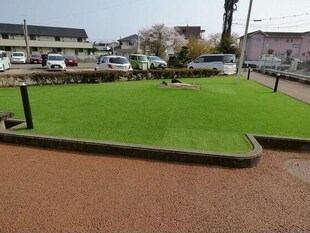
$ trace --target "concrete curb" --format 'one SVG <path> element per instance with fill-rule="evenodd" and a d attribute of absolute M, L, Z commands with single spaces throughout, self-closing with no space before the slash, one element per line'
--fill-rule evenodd
<path fill-rule="evenodd" d="M 289 138 L 277 136 L 256 135 L 255 136 L 255 137 L 262 147 L 265 148 L 281 150 L 288 150 L 302 152 L 310 152 L 310 139 L 298 138 Z"/>
<path fill-rule="evenodd" d="M 99 156 L 106 155 L 115 155 L 129 157 L 177 162 L 195 164 L 205 164 L 216 165 L 235 168 L 243 168 L 256 166 L 262 154 L 262 148 L 253 135 L 246 135 L 253 147 L 253 150 L 244 154 L 230 154 L 184 150 L 170 149 L 166 149 L 158 147 L 152 147 L 139 145 L 114 143 L 108 142 L 63 138 L 16 133 L 9 130 L 0 132 L 0 141 L 2 142 L 18 144 L 30 146 L 55 149 L 91 153 Z"/>

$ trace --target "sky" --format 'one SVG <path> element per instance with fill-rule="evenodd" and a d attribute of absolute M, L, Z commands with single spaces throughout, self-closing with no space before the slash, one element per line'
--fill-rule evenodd
<path fill-rule="evenodd" d="M 144 28 L 149 28 L 156 24 L 164 24 L 169 27 L 178 26 L 201 26 L 204 31 L 205 29 L 204 38 L 213 33 L 221 33 L 223 21 L 224 5 L 225 0 L 116 0 L 26 0 L 0 0 L 1 5 L 0 10 L 0 23 L 6 23 L 21 24 L 25 18 L 28 25 L 51 26 L 59 27 L 80 28 L 85 29 L 90 41 L 96 41 L 109 42 L 137 33 Z M 249 32 L 259 30 L 268 31 L 303 32 L 310 31 L 310 0 L 253 0 L 253 2 Z M 240 35 L 244 35 L 246 21 L 250 0 L 239 0 L 237 4 L 237 9 L 234 13 L 232 31 Z"/>

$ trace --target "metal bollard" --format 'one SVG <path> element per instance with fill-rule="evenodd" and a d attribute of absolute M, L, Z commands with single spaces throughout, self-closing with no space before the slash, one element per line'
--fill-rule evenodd
<path fill-rule="evenodd" d="M 250 78 L 250 76 L 251 68 L 248 68 L 247 80 L 251 79 Z"/>
<path fill-rule="evenodd" d="M 26 82 L 25 84 L 24 82 L 20 84 L 20 90 L 23 104 L 24 112 L 26 120 L 28 130 L 33 128 L 33 123 L 32 118 L 30 105 L 29 100 L 27 88 Z"/>
<path fill-rule="evenodd" d="M 277 92 L 278 85 L 280 76 L 280 73 L 277 73 L 276 81 L 275 84 L 274 88 L 274 92 Z"/>

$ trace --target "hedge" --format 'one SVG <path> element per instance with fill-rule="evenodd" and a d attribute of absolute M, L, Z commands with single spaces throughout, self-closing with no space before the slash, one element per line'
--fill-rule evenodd
<path fill-rule="evenodd" d="M 112 82 L 122 80 L 129 80 L 127 81 L 136 80 L 163 79 L 182 78 L 198 78 L 214 76 L 219 74 L 219 71 L 207 69 L 192 70 L 192 69 L 171 69 L 167 70 L 134 70 L 129 72 L 115 71 L 92 71 L 62 72 L 42 72 L 26 74 L 18 74 L 0 75 L 0 87 L 7 87 L 18 86 L 22 82 L 26 82 L 27 85 L 45 85 L 58 84 L 81 83 L 95 83 Z"/>

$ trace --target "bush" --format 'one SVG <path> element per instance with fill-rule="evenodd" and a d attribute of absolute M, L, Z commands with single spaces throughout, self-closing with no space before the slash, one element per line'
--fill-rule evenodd
<path fill-rule="evenodd" d="M 25 82 L 29 85 L 51 85 L 87 83 L 95 83 L 114 82 L 120 80 L 140 80 L 161 79 L 184 78 L 198 78 L 214 76 L 219 74 L 219 71 L 207 69 L 191 70 L 193 69 L 170 69 L 166 70 L 134 70 L 129 72 L 115 71 L 91 71 L 69 72 L 57 72 L 35 73 L 20 75 L 22 74 L 10 75 L 6 75 L 0 76 L 0 87 L 5 87 L 18 86 L 21 82 Z"/>
<path fill-rule="evenodd" d="M 174 56 L 170 56 L 167 63 L 168 67 L 181 68 L 187 67 L 186 66 L 182 64 L 178 57 Z"/>

